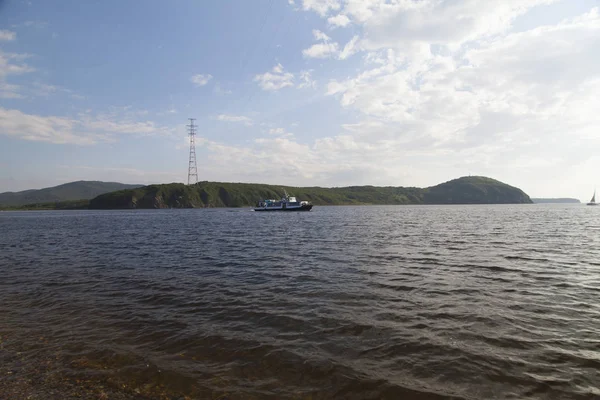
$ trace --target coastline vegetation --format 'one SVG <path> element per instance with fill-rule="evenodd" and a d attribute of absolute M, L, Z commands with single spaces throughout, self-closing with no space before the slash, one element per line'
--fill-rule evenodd
<path fill-rule="evenodd" d="M 56 210 L 79 209 L 131 209 L 227 207 L 253 207 L 261 199 L 277 199 L 282 196 L 284 190 L 300 199 L 309 201 L 316 205 L 392 205 L 415 204 L 510 204 L 531 203 L 529 196 L 519 189 L 493 179 L 484 177 L 464 177 L 427 188 L 405 187 L 354 186 L 329 188 L 317 187 L 296 187 L 247 183 L 228 183 L 203 181 L 190 186 L 180 183 L 158 184 L 119 190 L 97 196 L 93 198 L 58 202 L 43 202 L 14 206 L 3 206 L 3 210 Z"/>

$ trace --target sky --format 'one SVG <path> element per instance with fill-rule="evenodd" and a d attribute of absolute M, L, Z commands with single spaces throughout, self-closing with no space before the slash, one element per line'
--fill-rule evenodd
<path fill-rule="evenodd" d="M 532 197 L 575 197 L 588 202 L 596 185 L 600 190 L 600 0 L 238 0 L 204 1 L 110 0 L 86 1 L 0 0 L 0 192 L 46 187 L 77 180 L 97 180 L 144 184 L 187 181 L 189 146 L 186 128 L 189 118 L 196 118 L 198 180 L 314 186 L 378 185 L 427 187 L 466 175 L 486 175 L 522 189 Z"/>

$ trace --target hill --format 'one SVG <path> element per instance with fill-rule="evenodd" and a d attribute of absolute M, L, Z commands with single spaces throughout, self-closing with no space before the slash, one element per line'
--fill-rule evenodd
<path fill-rule="evenodd" d="M 358 186 L 334 188 L 277 186 L 273 185 L 240 183 L 200 182 L 196 185 L 189 186 L 179 183 L 152 185 L 104 194 L 90 200 L 89 209 L 175 208 L 214 207 L 252 207 L 262 198 L 280 198 L 284 190 L 302 200 L 307 200 L 316 205 L 419 204 L 488 204 L 531 203 L 531 199 L 521 190 L 493 179 L 482 177 L 463 177 L 430 188 Z"/>
<path fill-rule="evenodd" d="M 533 203 L 576 203 L 581 204 L 580 200 L 572 198 L 532 198 Z"/>
<path fill-rule="evenodd" d="M 496 180 L 485 177 L 474 176 L 472 177 L 464 177 L 456 179 L 428 188 L 424 190 L 424 204 L 501 204 L 524 203 L 532 203 L 531 199 L 521 190 Z"/>
<path fill-rule="evenodd" d="M 102 194 L 124 189 L 130 189 L 139 187 L 142 185 L 132 185 L 113 182 L 89 181 L 76 181 L 52 187 L 36 190 L 28 190 L 17 192 L 10 192 L 0 193 L 0 206 L 5 207 L 16 207 L 25 205 L 68 201 L 81 200 L 88 200 Z"/>

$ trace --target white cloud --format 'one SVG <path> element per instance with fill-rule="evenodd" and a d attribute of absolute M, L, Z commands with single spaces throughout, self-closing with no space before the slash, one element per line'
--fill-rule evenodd
<path fill-rule="evenodd" d="M 340 60 L 344 60 L 359 51 L 359 47 L 357 45 L 359 38 L 358 36 L 354 36 L 344 47 L 343 50 L 339 53 L 338 57 Z"/>
<path fill-rule="evenodd" d="M 23 26 L 27 27 L 44 28 L 48 25 L 48 23 L 43 21 L 36 21 L 28 20 L 23 23 Z"/>
<path fill-rule="evenodd" d="M 0 98 L 10 99 L 24 98 L 24 88 L 20 85 L 8 83 L 7 80 L 13 75 L 19 75 L 35 71 L 36 70 L 22 61 L 29 57 L 29 55 L 25 54 L 5 53 L 0 50 Z"/>
<path fill-rule="evenodd" d="M 269 134 L 283 134 L 285 133 L 285 129 L 283 128 L 272 128 L 269 130 Z"/>
<path fill-rule="evenodd" d="M 222 88 L 222 86 L 218 83 L 217 82 L 214 86 L 213 92 L 218 95 L 227 95 L 232 94 L 232 91 L 227 89 Z"/>
<path fill-rule="evenodd" d="M 337 9 L 343 9 L 343 15 L 356 23 L 363 25 L 365 40 L 371 48 L 394 47 L 402 47 L 404 42 L 417 40 L 433 43 L 462 43 L 466 41 L 505 32 L 515 18 L 526 13 L 531 7 L 551 3 L 557 0 L 510 0 L 499 2 L 483 2 L 471 0 L 458 1 L 450 0 L 409 0 L 389 2 L 382 0 L 346 0 Z M 322 8 L 307 7 L 323 17 Z"/>
<path fill-rule="evenodd" d="M 208 74 L 196 74 L 191 77 L 190 80 L 193 83 L 198 87 L 204 86 L 205 85 L 213 78 L 212 75 Z"/>
<path fill-rule="evenodd" d="M 26 83 L 16 84 L 9 82 L 12 77 L 36 72 L 36 69 L 24 62 L 32 56 L 28 54 L 7 53 L 0 50 L 0 98 L 9 99 L 21 99 L 39 97 L 46 97 L 56 94 L 66 94 L 75 99 L 82 99 L 83 97 L 75 93 L 71 90 L 55 85 L 44 83 L 34 79 L 28 79 Z"/>
<path fill-rule="evenodd" d="M 52 95 L 59 95 L 57 94 L 67 95 L 71 98 L 79 100 L 85 99 L 85 97 L 81 95 L 77 94 L 73 91 L 69 89 L 56 85 L 48 84 L 36 81 L 30 83 L 26 86 L 21 89 L 22 93 L 26 96 L 23 97 L 48 97 Z"/>
<path fill-rule="evenodd" d="M 253 125 L 253 121 L 251 118 L 244 116 L 233 115 L 225 114 L 221 114 L 216 117 L 216 119 L 220 121 L 231 122 L 236 122 L 243 123 L 248 126 Z"/>
<path fill-rule="evenodd" d="M 8 110 L 0 107 L 0 134 L 11 136 L 26 140 L 50 142 L 55 143 L 92 144 L 104 138 L 96 138 L 87 132 L 81 134 L 77 134 L 73 132 L 78 121 L 69 118 L 55 117 L 53 116 L 45 117 L 23 113 L 18 110 Z"/>
<path fill-rule="evenodd" d="M 164 111 L 159 112 L 155 115 L 162 117 L 164 116 L 178 114 L 179 112 L 179 110 L 173 106 L 171 106 Z"/>
<path fill-rule="evenodd" d="M 302 6 L 305 11 L 311 10 L 316 12 L 320 15 L 323 16 L 327 15 L 329 11 L 339 10 L 341 6 L 340 1 L 336 0 L 303 0 Z"/>
<path fill-rule="evenodd" d="M 331 57 L 335 55 L 339 52 L 338 48 L 338 44 L 334 42 L 330 42 L 330 37 L 321 31 L 317 30 L 313 30 L 313 35 L 316 40 L 322 41 L 322 43 L 318 43 L 314 45 L 307 49 L 303 50 L 303 56 L 310 58 L 327 58 Z"/>
<path fill-rule="evenodd" d="M 90 145 L 95 143 L 117 141 L 117 136 L 122 134 L 131 135 L 172 135 L 172 129 L 160 126 L 150 121 L 133 121 L 127 118 L 114 119 L 113 113 L 93 116 L 88 113 L 81 113 L 77 118 L 54 116 L 44 116 L 24 113 L 19 110 L 0 108 L 0 134 L 14 137 L 25 140 L 64 144 Z"/>
<path fill-rule="evenodd" d="M 53 93 L 56 93 L 59 89 L 59 87 L 55 85 L 46 84 L 38 82 L 34 82 L 33 85 L 34 86 L 36 90 L 38 95 L 43 96 L 47 96 Z"/>
<path fill-rule="evenodd" d="M 399 164 L 397 159 L 377 159 L 381 154 L 376 147 L 355 140 L 348 135 L 315 141 L 311 144 L 300 143 L 282 128 L 271 129 L 271 137 L 255 139 L 252 145 L 248 147 L 230 145 L 207 140 L 203 141 L 203 146 L 208 152 L 208 161 L 203 172 L 209 179 L 222 180 L 231 180 L 233 176 L 237 181 L 258 181 L 275 184 L 304 185 L 348 185 L 363 182 L 380 185 L 390 179 Z M 380 179 L 372 179 L 373 175 Z"/>
<path fill-rule="evenodd" d="M 316 88 L 317 84 L 315 80 L 312 79 L 312 74 L 313 70 L 303 70 L 299 72 L 299 77 L 301 81 L 297 86 L 299 89 L 304 88 Z"/>
<path fill-rule="evenodd" d="M 32 28 L 42 29 L 47 27 L 48 26 L 48 22 L 42 21 L 28 20 L 21 23 L 12 25 L 13 28 L 28 27 L 26 28 L 34 27 Z"/>
<path fill-rule="evenodd" d="M 5 53 L 0 50 L 0 79 L 4 79 L 7 75 L 17 75 L 32 72 L 36 70 L 22 61 L 30 56 L 26 54 Z"/>
<path fill-rule="evenodd" d="M 12 31 L 4 30 L 0 30 L 0 41 L 12 41 L 16 39 L 16 33 Z"/>
<path fill-rule="evenodd" d="M 0 81 L 0 98 L 7 99 L 21 99 L 25 97 L 22 93 L 23 89 L 20 85 L 10 84 Z"/>
<path fill-rule="evenodd" d="M 585 16 L 550 27 L 542 27 L 529 31 L 507 35 L 477 48 L 454 56 L 430 55 L 416 61 L 397 57 L 394 52 L 389 51 L 383 66 L 367 70 L 353 78 L 343 81 L 330 81 L 327 94 L 342 94 L 341 105 L 357 108 L 368 115 L 398 121 L 413 121 L 436 116 L 442 118 L 446 123 L 460 119 L 466 124 L 478 122 L 480 110 L 488 110 L 496 112 L 504 111 L 518 114 L 555 115 L 557 108 L 563 105 L 565 93 L 600 77 L 600 45 L 596 39 L 600 34 L 600 18 L 596 10 Z"/>
<path fill-rule="evenodd" d="M 323 32 L 319 30 L 313 30 L 313 35 L 316 40 L 325 41 L 329 41 L 331 38 Z"/>
<path fill-rule="evenodd" d="M 339 50 L 338 47 L 338 43 L 333 43 L 326 42 L 322 43 L 318 43 L 311 46 L 310 48 L 303 50 L 303 56 L 311 58 L 328 58 L 333 56 L 337 54 Z"/>
<path fill-rule="evenodd" d="M 320 40 L 322 42 L 313 45 L 309 48 L 303 50 L 304 57 L 311 58 L 327 58 L 334 57 L 343 60 L 354 54 L 360 50 L 360 45 L 358 44 L 359 38 L 358 36 L 354 36 L 344 47 L 340 52 L 338 43 L 332 42 L 329 36 L 318 30 L 313 30 L 313 35 L 316 40 Z"/>
<path fill-rule="evenodd" d="M 261 74 L 255 76 L 254 81 L 258 83 L 261 88 L 266 91 L 276 91 L 286 87 L 293 87 L 294 83 L 293 84 L 294 75 L 288 72 L 284 72 L 284 68 L 281 64 L 277 64 L 271 71 Z"/>
<path fill-rule="evenodd" d="M 272 128 L 268 130 L 269 135 L 277 136 L 281 138 L 289 138 L 294 136 L 294 134 L 287 131 L 286 130 L 286 129 L 279 127 L 281 128 Z"/>
<path fill-rule="evenodd" d="M 114 120 L 102 115 L 94 117 L 85 115 L 79 120 L 79 123 L 95 132 L 97 132 L 101 135 L 111 135 L 115 134 L 138 135 L 144 136 L 155 135 L 169 135 L 172 133 L 172 129 L 160 126 L 151 121 L 136 121 L 124 119 L 125 120 Z"/>
<path fill-rule="evenodd" d="M 338 14 L 338 15 L 331 17 L 328 18 L 328 24 L 333 27 L 344 27 L 350 24 L 351 22 L 349 18 L 346 15 L 342 14 Z"/>

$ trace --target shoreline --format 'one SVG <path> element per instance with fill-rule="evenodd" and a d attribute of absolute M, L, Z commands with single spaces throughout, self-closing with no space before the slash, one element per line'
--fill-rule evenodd
<path fill-rule="evenodd" d="M 560 206 L 560 205 L 575 206 L 586 205 L 582 203 L 438 203 L 434 204 L 414 203 L 405 203 L 403 204 L 315 204 L 315 208 L 334 207 L 404 207 L 416 206 L 420 207 L 435 206 L 514 206 L 519 205 L 530 206 L 535 205 L 548 206 Z M 26 212 L 37 211 L 41 212 L 54 211 L 124 211 L 147 210 L 192 210 L 209 209 L 214 210 L 218 209 L 241 210 L 247 209 L 253 211 L 254 206 L 250 205 L 249 206 L 231 207 L 222 206 L 208 207 L 174 207 L 152 208 L 141 207 L 139 208 L 0 208 L 0 212 Z"/>
<path fill-rule="evenodd" d="M 191 400 L 191 397 L 165 387 L 159 383 L 147 380 L 138 382 L 128 381 L 120 377 L 118 371 L 98 360 L 94 360 L 84 357 L 72 358 L 63 354 L 63 349 L 52 345 L 50 340 L 40 336 L 35 344 L 6 340 L 4 333 L 0 338 L 0 397 L 15 400 L 60 400 L 67 399 L 102 400 Z"/>

